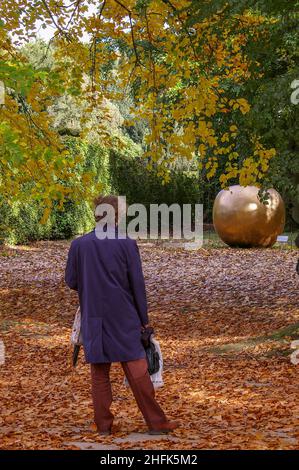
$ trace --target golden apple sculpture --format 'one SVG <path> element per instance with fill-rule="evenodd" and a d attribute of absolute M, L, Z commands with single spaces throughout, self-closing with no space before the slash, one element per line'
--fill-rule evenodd
<path fill-rule="evenodd" d="M 270 247 L 275 243 L 277 236 L 283 232 L 285 221 L 285 205 L 279 193 L 274 189 L 268 190 L 269 194 L 269 198 L 266 205 L 260 201 L 258 196 L 259 188 L 252 186 L 243 187 L 238 185 L 235 185 L 226 190 L 220 191 L 216 197 L 213 209 L 213 221 L 215 229 L 221 239 L 230 246 L 245 247 Z"/>

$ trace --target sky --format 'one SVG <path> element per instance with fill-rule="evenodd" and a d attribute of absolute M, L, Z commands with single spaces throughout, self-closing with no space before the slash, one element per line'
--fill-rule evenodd
<path fill-rule="evenodd" d="M 45 29 L 41 27 L 43 23 L 41 21 L 37 21 L 37 25 L 38 31 L 37 38 L 43 39 L 47 42 L 51 39 L 52 39 L 55 33 L 56 29 L 54 25 L 53 26 L 49 26 L 47 25 Z M 88 5 L 88 10 L 84 15 L 84 16 L 88 17 L 95 14 L 99 6 L 100 2 L 95 2 L 94 4 Z M 86 33 L 84 33 L 82 39 L 83 42 L 88 42 L 91 36 Z M 72 3 L 68 1 L 63 2 L 67 5 L 67 3 Z"/>

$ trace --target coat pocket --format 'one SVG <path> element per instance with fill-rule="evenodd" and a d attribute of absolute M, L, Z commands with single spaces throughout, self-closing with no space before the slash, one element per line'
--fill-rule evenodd
<path fill-rule="evenodd" d="M 103 341 L 102 337 L 103 319 L 100 317 L 90 317 L 85 320 L 82 325 L 82 329 L 83 343 L 86 361 L 89 363 L 95 363 L 103 361 Z"/>

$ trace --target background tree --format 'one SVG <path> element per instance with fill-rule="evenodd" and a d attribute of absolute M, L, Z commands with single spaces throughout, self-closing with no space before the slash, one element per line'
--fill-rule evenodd
<path fill-rule="evenodd" d="M 100 3 L 95 0 L 79 0 L 73 3 L 60 0 L 16 0 L 12 2 L 4 0 L 0 5 L 1 23 L 1 78 L 7 86 L 7 101 L 1 112 L 2 192 L 8 196 L 20 193 L 20 186 L 34 179 L 31 195 L 42 200 L 49 210 L 54 199 L 64 201 L 66 190 L 56 181 L 71 175 L 74 163 L 53 125 L 53 117 L 46 111 L 63 95 L 75 96 L 78 101 L 84 99 L 88 104 L 82 119 L 105 99 L 112 101 L 121 99 L 130 85 L 134 91 L 134 105 L 130 112 L 134 118 L 136 114 L 147 123 L 150 131 L 145 137 L 146 150 L 143 155 L 149 160 L 149 167 L 154 161 L 165 180 L 169 179 L 169 164 L 178 158 L 197 158 L 206 169 L 209 177 L 214 176 L 220 160 L 229 160 L 222 181 L 225 186 L 231 178 L 238 178 L 242 184 L 253 183 L 262 179 L 275 152 L 274 148 L 265 148 L 258 135 L 251 135 L 250 144 L 241 156 L 238 151 L 238 129 L 233 123 L 237 117 L 247 113 L 251 107 L 240 91 L 247 81 L 257 75 L 258 64 L 247 55 L 246 48 L 250 43 L 264 40 L 273 19 L 244 4 L 236 10 L 221 2 L 166 1 L 156 0 L 132 1 L 107 0 Z M 37 28 L 50 25 L 56 30 L 52 41 L 54 62 L 52 66 L 40 69 L 32 66 L 19 47 L 36 35 Z M 231 126 L 221 130 L 215 124 L 224 115 L 231 116 Z M 118 60 L 118 75 L 110 73 L 110 66 Z M 84 175 L 82 182 L 91 187 L 92 175 Z M 83 186 L 77 188 L 78 198 L 82 197 Z M 84 32 L 89 38 L 88 43 L 81 42 Z M 103 141 L 109 142 L 109 136 L 103 131 Z M 6 183 L 7 179 L 13 181 L 12 185 Z"/>

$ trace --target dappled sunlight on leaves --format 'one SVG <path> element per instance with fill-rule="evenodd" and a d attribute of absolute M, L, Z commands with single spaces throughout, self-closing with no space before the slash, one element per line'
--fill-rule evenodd
<path fill-rule="evenodd" d="M 290 363 L 290 343 L 298 334 L 298 282 L 294 269 L 297 257 L 296 250 L 249 250 L 211 249 L 192 252 L 141 243 L 140 248 L 146 280 L 150 317 L 163 351 L 165 363 L 165 386 L 156 393 L 170 418 L 178 419 L 182 425 L 172 435 L 179 440 L 154 440 L 156 449 L 298 449 L 298 369 Z M 94 430 L 90 388 L 89 368 L 81 355 L 76 369 L 72 369 L 69 337 L 78 297 L 63 284 L 64 269 L 69 242 L 39 242 L 31 245 L 32 250 L 20 250 L 16 255 L 6 247 L 7 256 L 0 258 L 0 291 L 1 305 L 0 336 L 6 347 L 6 364 L 0 367 L 0 394 L 1 406 L 0 423 L 1 449 L 52 449 L 71 448 L 65 442 L 101 442 L 113 445 L 113 437 L 98 437 Z M 115 437 L 124 437 L 133 432 L 144 432 L 146 428 L 130 391 L 124 386 L 121 365 L 113 364 L 111 375 L 114 398 L 112 409 L 120 428 Z M 120 442 L 118 446 L 124 449 L 135 448 L 137 443 Z M 153 449 L 153 441 L 142 441 L 142 449 Z"/>

